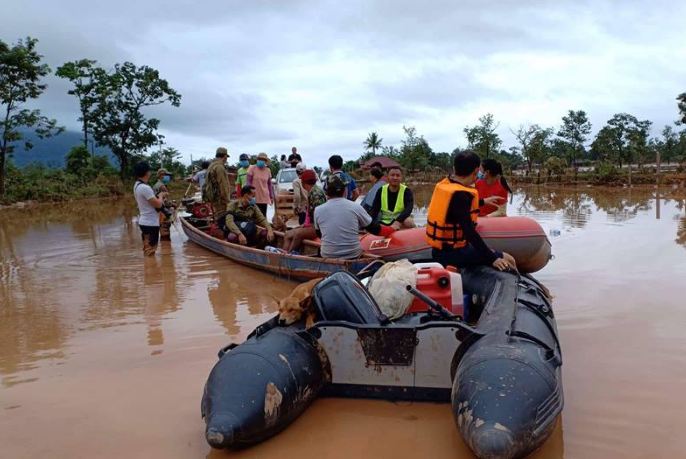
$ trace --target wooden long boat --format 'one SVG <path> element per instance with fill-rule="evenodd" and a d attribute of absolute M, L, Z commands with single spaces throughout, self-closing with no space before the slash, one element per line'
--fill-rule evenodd
<path fill-rule="evenodd" d="M 304 255 L 293 255 L 266 251 L 262 249 L 244 246 L 239 244 L 231 243 L 208 234 L 205 227 L 192 225 L 185 217 L 179 216 L 178 219 L 185 234 L 191 241 L 211 251 L 238 263 L 295 280 L 307 280 L 325 276 L 338 271 L 346 271 L 355 274 L 374 261 L 379 260 L 377 256 L 364 254 L 361 258 L 349 260 L 316 257 L 320 244 L 310 241 L 304 241 L 303 250 Z M 276 245 L 283 241 L 283 232 L 274 231 L 276 239 L 273 243 Z"/>

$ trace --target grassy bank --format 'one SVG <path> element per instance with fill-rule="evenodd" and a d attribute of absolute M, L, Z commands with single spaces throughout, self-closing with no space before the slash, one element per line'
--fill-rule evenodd
<path fill-rule="evenodd" d="M 54 169 L 38 165 L 32 165 L 21 169 L 12 166 L 8 167 L 6 181 L 6 193 L 0 200 L 0 204 L 7 205 L 22 202 L 61 202 L 76 199 L 112 196 L 122 196 L 125 192 L 125 187 L 117 176 L 108 172 L 104 173 L 92 170 L 86 170 L 78 174 L 68 172 L 62 169 Z"/>
<path fill-rule="evenodd" d="M 507 176 L 508 181 L 514 184 L 546 184 L 575 185 L 573 184 L 608 186 L 649 185 L 654 185 L 658 183 L 665 185 L 684 185 L 686 181 L 686 171 L 681 170 L 662 173 L 658 175 L 654 170 L 633 171 L 630 177 L 628 170 L 621 170 L 614 168 L 601 168 L 595 170 L 579 172 L 575 175 L 573 170 L 569 170 L 556 174 L 550 174 L 545 171 L 528 175 L 517 174 Z"/>

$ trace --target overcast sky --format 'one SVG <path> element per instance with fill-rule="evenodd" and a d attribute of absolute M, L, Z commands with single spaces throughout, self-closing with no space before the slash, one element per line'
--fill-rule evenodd
<path fill-rule="evenodd" d="M 185 159 L 211 155 L 217 145 L 227 146 L 234 161 L 241 152 L 287 153 L 295 144 L 308 164 L 321 165 L 335 152 L 351 160 L 360 155 L 367 133 L 377 130 L 385 145 L 399 145 L 403 125 L 414 125 L 436 151 L 449 151 L 466 144 L 462 129 L 490 111 L 500 123 L 499 130 L 507 148 L 515 142 L 510 131 L 525 122 L 557 127 L 568 109 L 583 109 L 589 114 L 595 132 L 616 112 L 628 112 L 655 122 L 654 133 L 677 118 L 676 95 L 686 90 L 686 2 L 522 1 L 395 0 L 341 1 L 250 0 L 234 1 L 72 1 L 0 0 L 0 39 L 10 42 L 27 35 L 40 39 L 39 50 L 53 69 L 66 61 L 91 57 L 107 67 L 126 60 L 155 67 L 183 97 L 180 108 L 165 107 L 158 114 L 167 143 L 183 152 Z M 67 83 L 52 76 L 38 106 L 68 128 L 78 129 L 76 99 L 66 94 Z"/>

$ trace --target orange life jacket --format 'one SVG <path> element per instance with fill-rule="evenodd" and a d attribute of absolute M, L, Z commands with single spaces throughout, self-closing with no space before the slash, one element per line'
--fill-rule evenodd
<path fill-rule="evenodd" d="M 479 212 L 479 204 L 478 191 L 472 187 L 467 187 L 458 183 L 452 182 L 447 178 L 439 182 L 435 187 L 428 210 L 425 240 L 429 245 L 437 249 L 452 248 L 463 248 L 467 243 L 462 228 L 456 224 L 447 224 L 446 219 L 448 210 L 452 197 L 455 192 L 466 192 L 472 195 L 470 214 L 471 221 L 476 225 Z"/>

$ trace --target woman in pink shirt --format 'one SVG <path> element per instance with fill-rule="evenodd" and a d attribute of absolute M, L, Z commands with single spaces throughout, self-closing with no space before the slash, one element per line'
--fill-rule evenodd
<path fill-rule="evenodd" d="M 268 205 L 271 205 L 274 199 L 274 194 L 271 181 L 272 177 L 270 168 L 268 166 L 270 160 L 266 153 L 258 153 L 256 164 L 249 166 L 247 173 L 247 184 L 251 186 L 255 187 L 256 203 L 258 207 L 266 218 Z"/>

